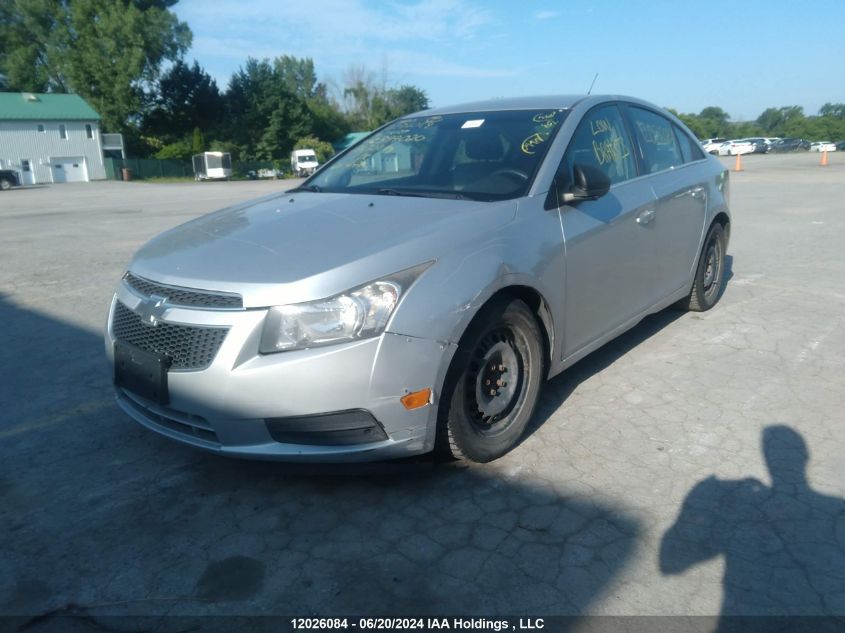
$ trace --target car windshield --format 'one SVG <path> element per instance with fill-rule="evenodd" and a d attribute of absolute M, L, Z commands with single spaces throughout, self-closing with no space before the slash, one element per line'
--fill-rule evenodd
<path fill-rule="evenodd" d="M 316 160 L 316 157 L 313 155 L 301 155 L 299 156 L 298 157 L 298 162 L 310 162 Z"/>
<path fill-rule="evenodd" d="M 492 201 L 519 197 L 526 193 L 541 162 L 567 113 L 561 109 L 546 110 L 518 110 L 419 116 L 401 119 L 386 126 L 335 159 L 304 184 L 302 189 L 310 191 L 404 195 Z"/>

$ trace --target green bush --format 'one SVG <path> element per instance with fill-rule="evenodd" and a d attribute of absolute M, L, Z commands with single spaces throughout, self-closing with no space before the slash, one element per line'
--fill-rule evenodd
<path fill-rule="evenodd" d="M 300 138 L 295 144 L 294 149 L 313 149 L 320 164 L 325 163 L 335 153 L 330 143 L 320 140 L 314 136 L 311 135 Z"/>

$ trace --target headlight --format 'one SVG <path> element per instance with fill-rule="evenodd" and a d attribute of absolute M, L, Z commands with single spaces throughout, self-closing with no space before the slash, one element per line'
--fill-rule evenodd
<path fill-rule="evenodd" d="M 327 299 L 304 303 L 274 307 L 269 310 L 265 322 L 260 345 L 260 352 L 265 354 L 327 345 L 363 339 L 381 335 L 403 294 L 432 261 L 381 279 Z"/>

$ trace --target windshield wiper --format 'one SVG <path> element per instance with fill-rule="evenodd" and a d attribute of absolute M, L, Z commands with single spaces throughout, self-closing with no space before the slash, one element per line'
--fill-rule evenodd
<path fill-rule="evenodd" d="M 323 191 L 323 189 L 317 185 L 310 185 L 306 186 L 302 186 L 291 189 L 285 193 L 300 192 L 310 192 L 319 193 Z"/>
<path fill-rule="evenodd" d="M 380 195 L 410 196 L 413 197 L 422 197 L 423 194 L 411 191 L 405 190 L 401 190 L 390 188 L 381 188 L 377 189 L 376 193 Z"/>
<path fill-rule="evenodd" d="M 437 198 L 462 200 L 477 199 L 455 191 L 418 190 L 402 190 L 390 188 L 380 188 L 375 192 L 381 195 L 387 195 Z"/>

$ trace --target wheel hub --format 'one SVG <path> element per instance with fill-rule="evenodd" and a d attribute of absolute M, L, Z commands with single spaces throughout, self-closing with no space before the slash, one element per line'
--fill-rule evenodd
<path fill-rule="evenodd" d="M 719 277 L 721 273 L 721 250 L 719 244 L 714 241 L 709 246 L 706 253 L 704 274 L 703 277 L 703 287 L 705 292 L 710 292 L 714 287 L 718 286 Z"/>
<path fill-rule="evenodd" d="M 509 410 L 513 403 L 518 386 L 519 368 L 517 356 L 514 350 L 507 341 L 499 341 L 492 345 L 480 358 L 481 366 L 476 376 L 475 385 L 475 393 L 478 410 L 485 422 L 492 422 L 494 418 Z"/>

